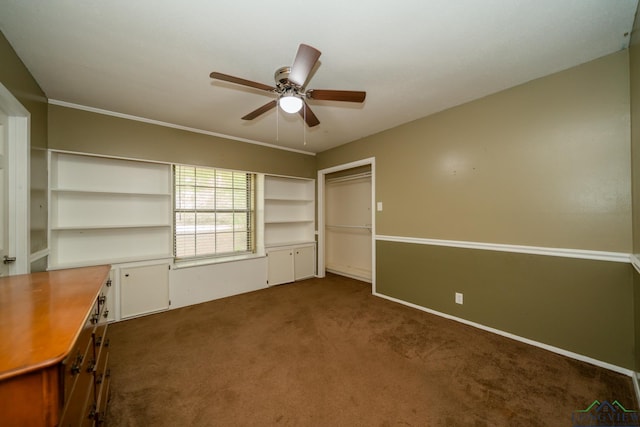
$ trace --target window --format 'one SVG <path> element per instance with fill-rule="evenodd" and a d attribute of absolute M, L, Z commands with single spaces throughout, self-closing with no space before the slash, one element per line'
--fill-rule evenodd
<path fill-rule="evenodd" d="M 175 201 L 174 210 L 175 232 L 174 243 L 175 257 L 179 259 L 251 253 L 255 251 L 255 202 L 255 175 L 250 173 L 189 166 L 174 165 L 174 176 Z"/>

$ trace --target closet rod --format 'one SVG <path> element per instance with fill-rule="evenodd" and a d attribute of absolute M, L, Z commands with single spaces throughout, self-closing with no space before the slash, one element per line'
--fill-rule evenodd
<path fill-rule="evenodd" d="M 371 172 L 363 172 L 365 173 L 361 173 L 347 176 L 332 178 L 327 178 L 326 182 L 329 183 L 334 183 L 346 181 L 354 180 L 367 177 L 371 177 Z"/>

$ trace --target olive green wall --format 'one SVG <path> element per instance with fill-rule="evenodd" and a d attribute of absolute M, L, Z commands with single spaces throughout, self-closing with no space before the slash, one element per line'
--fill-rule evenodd
<path fill-rule="evenodd" d="M 0 33 L 0 81 L 30 113 L 30 143 L 31 147 L 30 178 L 31 191 L 30 198 L 30 249 L 32 254 L 47 248 L 47 199 L 46 195 L 47 181 L 45 148 L 47 148 L 47 98 L 29 71 L 22 62 L 1 32 Z"/>
<path fill-rule="evenodd" d="M 315 174 L 315 156 L 277 149 L 158 125 L 55 105 L 49 105 L 49 148 L 63 150 L 140 159 L 216 167 L 231 169 L 313 178 Z"/>
<path fill-rule="evenodd" d="M 557 347 L 616 365 L 632 369 L 634 353 L 632 268 L 628 263 L 611 262 L 549 256 L 382 241 L 378 241 L 376 246 L 377 258 L 377 291 L 383 294 L 549 345 Z M 464 305 L 454 303 L 454 292 L 464 293 Z"/>
<path fill-rule="evenodd" d="M 375 213 L 377 235 L 614 252 L 628 254 L 633 250 L 632 228 L 629 57 L 625 50 L 415 121 L 319 154 L 317 168 L 322 169 L 369 157 L 376 157 L 376 200 L 384 203 L 384 211 Z M 630 369 L 635 368 L 633 267 L 627 262 L 613 262 L 450 247 L 378 240 L 376 246 L 376 286 L 379 293 Z M 454 304 L 454 292 L 464 292 L 464 305 Z"/>
<path fill-rule="evenodd" d="M 31 127 L 30 131 L 31 147 L 47 148 L 47 97 L 29 71 L 17 55 L 2 33 L 0 33 L 0 75 L 0 81 L 31 114 Z"/>

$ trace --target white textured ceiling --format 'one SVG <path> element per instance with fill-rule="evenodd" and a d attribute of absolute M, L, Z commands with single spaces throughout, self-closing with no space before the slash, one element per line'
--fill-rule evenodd
<path fill-rule="evenodd" d="M 271 2 L 260 0 L 177 0 L 0 0 L 0 29 L 51 100 L 131 115 L 229 136 L 310 152 L 319 152 L 489 94 L 627 48 L 638 0 L 400 0 L 396 1 L 342 0 Z M 273 110 L 250 122 L 239 119 L 272 99 L 267 93 L 209 79 L 209 72 L 216 71 L 271 85 L 276 68 L 291 64 L 300 42 L 316 47 L 323 53 L 307 88 L 358 90 L 367 91 L 365 104 L 309 101 L 321 124 L 304 132 L 302 118 Z"/>

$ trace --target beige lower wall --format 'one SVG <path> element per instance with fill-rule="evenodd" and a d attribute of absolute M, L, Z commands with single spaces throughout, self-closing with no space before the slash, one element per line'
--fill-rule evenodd
<path fill-rule="evenodd" d="M 277 149 L 255 144 L 221 138 L 193 132 L 71 108 L 55 105 L 49 105 L 49 148 L 54 149 L 121 157 L 249 171 L 310 178 L 314 178 L 316 160 L 315 156 Z"/>
<path fill-rule="evenodd" d="M 634 369 L 634 307 L 633 270 L 630 264 L 614 262 L 436 246 L 409 243 L 378 241 L 376 245 L 377 259 L 377 276 L 376 289 L 380 293 L 444 313 L 628 369 Z M 464 305 L 454 304 L 455 292 L 464 293 Z"/>

